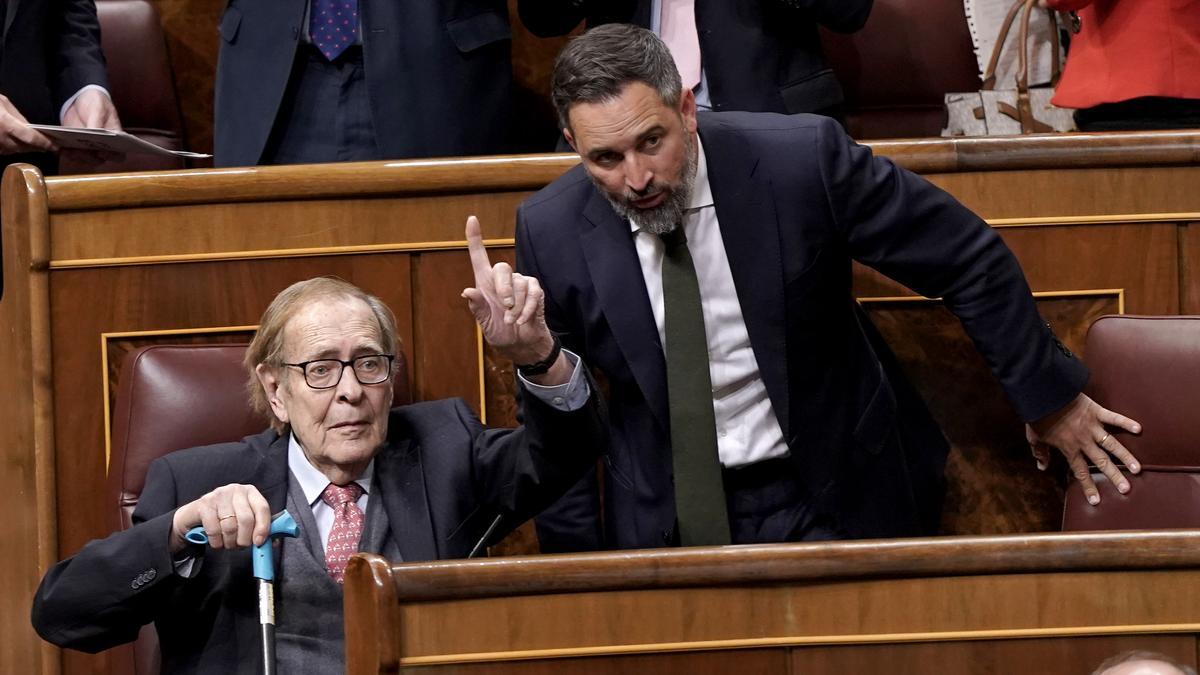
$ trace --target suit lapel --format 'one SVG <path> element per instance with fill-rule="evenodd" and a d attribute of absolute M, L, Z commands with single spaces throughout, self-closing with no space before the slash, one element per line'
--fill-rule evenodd
<path fill-rule="evenodd" d="M 420 458 L 420 448 L 410 438 L 397 438 L 376 457 L 376 478 L 394 539 L 405 562 L 435 560 L 439 558 L 427 496 L 425 480 Z"/>
<path fill-rule="evenodd" d="M 769 177 L 757 174 L 759 158 L 745 153 L 745 145 L 732 132 L 706 133 L 706 124 L 700 130 L 706 154 L 710 182 L 722 236 L 740 306 L 760 372 L 785 438 L 789 438 L 786 325 L 783 269 L 779 226 Z"/>
<path fill-rule="evenodd" d="M 285 434 L 276 438 L 267 449 L 253 475 L 248 482 L 256 486 L 267 501 L 273 515 L 286 508 L 289 481 L 288 458 L 288 450 L 289 436 Z"/>
<path fill-rule="evenodd" d="M 593 227 L 581 235 L 581 241 L 590 276 L 606 320 L 649 406 L 663 428 L 667 428 L 667 403 L 665 362 L 630 227 L 627 222 L 618 217 L 606 200 L 597 192 L 593 192 L 583 214 Z"/>

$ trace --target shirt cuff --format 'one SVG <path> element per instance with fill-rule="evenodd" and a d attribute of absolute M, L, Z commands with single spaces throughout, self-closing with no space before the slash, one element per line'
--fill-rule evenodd
<path fill-rule="evenodd" d="M 83 87 L 68 99 L 62 106 L 60 110 L 59 120 L 61 124 L 66 112 L 82 94 L 90 90 L 97 90 L 105 94 L 111 101 L 111 95 L 106 88 L 96 84 L 90 84 Z"/>
<path fill-rule="evenodd" d="M 525 390 L 556 410 L 564 412 L 569 412 L 581 409 L 587 402 L 590 397 L 590 387 L 586 379 L 582 375 L 582 363 L 580 358 L 572 352 L 564 348 L 562 352 L 573 367 L 572 373 L 567 383 L 558 385 L 545 386 L 536 384 L 528 380 L 518 371 L 518 378 Z"/>
<path fill-rule="evenodd" d="M 203 560 L 203 556 L 197 556 L 191 555 L 179 560 L 172 560 L 174 571 L 176 575 L 185 579 L 190 579 L 198 574 Z"/>

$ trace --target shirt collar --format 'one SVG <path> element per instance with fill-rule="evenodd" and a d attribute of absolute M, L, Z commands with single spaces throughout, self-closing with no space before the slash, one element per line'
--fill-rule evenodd
<path fill-rule="evenodd" d="M 696 137 L 697 155 L 697 171 L 693 182 L 691 198 L 687 210 L 693 210 L 713 206 L 714 201 L 708 176 L 706 158 L 702 143 L 697 133 Z M 636 233 L 642 228 L 632 219 L 630 219 L 631 230 Z"/>
<path fill-rule="evenodd" d="M 330 483 L 328 478 L 309 462 L 294 434 L 289 433 L 288 454 L 288 466 L 300 485 L 309 506 L 313 506 L 319 499 L 324 490 Z M 363 488 L 364 494 L 369 494 L 373 474 L 374 460 L 372 459 L 360 477 L 355 481 Z"/>

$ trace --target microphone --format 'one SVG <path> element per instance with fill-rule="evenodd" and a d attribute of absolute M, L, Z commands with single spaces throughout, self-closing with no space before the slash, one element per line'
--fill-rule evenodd
<path fill-rule="evenodd" d="M 485 542 L 490 538 L 503 519 L 503 514 L 498 514 L 482 536 L 474 546 L 466 558 L 469 559 L 474 558 L 484 546 Z"/>

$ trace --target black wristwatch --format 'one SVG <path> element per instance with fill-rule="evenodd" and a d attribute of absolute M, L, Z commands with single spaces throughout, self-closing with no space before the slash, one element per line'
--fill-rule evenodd
<path fill-rule="evenodd" d="M 553 346 L 548 356 L 543 359 L 532 364 L 524 365 L 516 365 L 517 370 L 522 376 L 529 377 L 541 375 L 547 372 L 556 362 L 561 352 L 562 346 L 558 336 L 552 333 Z"/>

